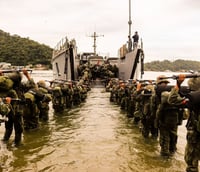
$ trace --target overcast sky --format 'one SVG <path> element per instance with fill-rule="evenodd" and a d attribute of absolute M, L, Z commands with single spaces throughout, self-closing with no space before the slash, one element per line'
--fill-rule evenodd
<path fill-rule="evenodd" d="M 43 43 L 53 48 L 61 38 L 67 36 L 69 40 L 75 37 L 79 52 L 88 51 L 93 51 L 93 41 L 90 36 L 95 32 L 100 36 L 97 39 L 97 53 L 113 56 L 117 56 L 118 50 L 122 44 L 126 43 L 128 35 L 129 5 L 129 0 L 0 0 L 0 29 L 11 34 L 16 34 L 22 37 L 27 37 L 40 43 Z M 145 61 L 162 60 L 166 59 L 170 60 L 183 59 L 196 60 L 200 61 L 200 0 L 131 0 L 132 35 L 137 30 L 144 43 Z"/>

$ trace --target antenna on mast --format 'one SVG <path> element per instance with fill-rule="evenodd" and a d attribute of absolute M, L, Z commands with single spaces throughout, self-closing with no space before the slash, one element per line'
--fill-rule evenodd
<path fill-rule="evenodd" d="M 90 37 L 92 37 L 94 42 L 93 46 L 94 48 L 94 55 L 96 55 L 96 46 L 97 48 L 96 42 L 96 38 L 102 36 L 103 37 L 105 35 L 97 35 L 95 31 L 94 34 L 89 36 Z"/>

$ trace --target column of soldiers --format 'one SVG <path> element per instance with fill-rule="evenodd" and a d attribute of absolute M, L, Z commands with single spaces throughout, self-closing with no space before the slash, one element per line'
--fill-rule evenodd
<path fill-rule="evenodd" d="M 177 147 L 178 133 L 177 135 L 178 128 L 182 123 L 182 121 L 187 119 L 187 126 L 186 124 L 187 132 L 187 143 L 185 151 L 185 161 L 187 165 L 186 172 L 198 172 L 198 161 L 200 158 L 200 78 L 195 75 L 194 76 L 189 75 L 188 86 L 181 86 L 186 76 L 181 74 L 175 77 L 171 78 L 178 80 L 175 86 L 169 85 L 169 80 L 164 76 L 159 76 L 155 82 L 149 81 L 140 81 L 130 80 L 125 82 L 119 79 L 111 79 L 106 86 L 106 90 L 110 92 L 110 101 L 118 104 L 122 109 L 127 111 L 127 117 L 133 117 L 135 123 L 140 124 L 142 136 L 146 138 L 150 136 L 150 133 L 153 138 L 159 138 L 160 150 L 160 155 L 167 157 L 171 156 L 177 151 Z"/>
<path fill-rule="evenodd" d="M 118 104 L 122 110 L 127 110 L 127 116 L 133 118 L 135 124 L 140 124 L 142 136 L 146 138 L 151 136 L 156 139 L 159 137 L 160 150 L 161 156 L 171 156 L 176 152 L 178 135 L 177 136 L 178 126 L 182 124 L 182 120 L 187 119 L 187 143 L 185 151 L 185 160 L 187 164 L 186 172 L 198 172 L 198 161 L 200 158 L 200 102 L 200 76 L 189 79 L 187 89 L 180 85 L 185 79 L 185 75 L 180 75 L 174 78 L 178 81 L 175 86 L 168 86 L 169 81 L 168 81 L 165 76 L 159 76 L 156 81 L 140 80 L 142 81 L 132 80 L 124 81 L 119 79 L 113 78 L 106 84 L 106 90 L 110 92 L 110 101 Z M 0 113 L 5 119 L 0 121 L 1 122 L 5 122 L 5 131 L 3 139 L 4 143 L 8 141 L 14 129 L 15 134 L 14 143 L 17 146 L 21 144 L 23 130 L 35 129 L 39 127 L 41 121 L 48 121 L 49 102 L 52 100 L 52 104 L 55 111 L 61 111 L 66 108 L 70 108 L 79 104 L 86 99 L 87 93 L 90 89 L 90 83 L 93 77 L 99 77 L 103 74 L 94 76 L 92 74 L 92 70 L 95 66 L 84 65 L 79 68 L 80 76 L 79 81 L 70 81 L 56 80 L 49 82 L 51 83 L 50 87 L 47 87 L 45 81 L 40 81 L 37 83 L 31 78 L 27 70 L 22 71 L 27 80 L 26 82 L 22 81 L 22 74 L 18 71 L 5 75 L 1 72 L 0 81 Z M 108 79 L 115 75 L 112 71 L 100 70 L 102 71 L 106 71 Z M 96 66 L 94 70 L 101 68 Z"/>
<path fill-rule="evenodd" d="M 0 120 L 0 122 L 5 122 L 5 132 L 2 140 L 6 143 L 8 142 L 14 129 L 15 134 L 13 146 L 18 146 L 22 144 L 22 139 L 23 131 L 33 130 L 39 128 L 42 122 L 48 121 L 49 117 L 49 104 L 52 100 L 52 106 L 55 111 L 56 112 L 64 110 L 66 108 L 71 108 L 78 105 L 82 102 L 87 98 L 87 93 L 90 89 L 88 76 L 83 75 L 79 81 L 64 81 L 58 80 L 50 81 L 51 85 L 47 87 L 46 81 L 41 80 L 36 83 L 30 75 L 28 71 L 24 69 L 25 70 L 14 70 L 6 71 L 6 73 L 1 72 L 0 81 L 0 115 L 5 118 Z M 23 75 L 27 78 L 22 79 Z"/>
<path fill-rule="evenodd" d="M 25 70 L 7 71 L 5 74 L 3 70 L 1 73 L 0 80 L 0 103 L 2 104 L 1 109 L 1 115 L 6 117 L 7 120 L 4 120 L 5 124 L 5 132 L 2 140 L 6 143 L 10 139 L 13 129 L 15 133 L 13 146 L 18 146 L 21 144 L 23 131 L 38 128 L 40 124 L 39 118 L 39 114 L 48 113 L 48 104 L 51 100 L 51 95 L 42 92 L 38 87 L 38 86 L 30 76 L 27 70 L 23 69 Z M 26 81 L 22 81 L 23 74 L 26 78 Z M 44 111 L 44 106 L 39 106 L 45 103 L 46 107 Z M 6 106 L 3 106 L 4 104 L 7 105 L 8 110 L 6 110 Z"/>
<path fill-rule="evenodd" d="M 53 80 L 55 81 L 50 81 L 51 85 L 52 102 L 53 108 L 55 111 L 56 112 L 60 112 L 66 109 L 68 109 L 79 105 L 86 100 L 87 96 L 87 92 L 90 90 L 90 86 L 87 82 L 82 80 L 78 81 L 71 81 L 57 80 Z"/>

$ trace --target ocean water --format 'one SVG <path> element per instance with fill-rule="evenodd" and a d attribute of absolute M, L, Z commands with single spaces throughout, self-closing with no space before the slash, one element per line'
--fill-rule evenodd
<path fill-rule="evenodd" d="M 181 172 L 185 171 L 186 165 L 184 161 L 184 151 L 186 143 L 186 130 L 185 125 L 186 121 L 178 128 L 178 137 L 177 152 L 170 158 L 162 158 L 159 152 L 160 150 L 159 141 L 150 138 L 144 139 L 138 126 L 134 124 L 132 119 L 126 117 L 126 112 L 120 110 L 120 107 L 110 102 L 109 99 L 110 94 L 102 87 L 93 87 L 88 94 L 87 100 L 79 106 L 66 110 L 61 113 L 55 113 L 50 103 L 49 122 L 41 122 L 40 129 L 23 133 L 23 145 L 18 148 L 12 147 L 12 143 L 14 138 L 14 133 L 13 133 L 8 144 L 0 143 L 0 171 L 7 172 L 67 172 L 147 172 Z M 52 71 L 34 71 L 31 75 L 36 82 L 42 79 L 48 80 L 52 80 Z M 145 72 L 143 79 L 156 79 L 157 76 L 164 74 L 169 77 L 175 73 Z M 0 137 L 3 138 L 4 128 L 4 123 L 0 127 Z M 176 83 L 172 80 L 170 84 Z"/>

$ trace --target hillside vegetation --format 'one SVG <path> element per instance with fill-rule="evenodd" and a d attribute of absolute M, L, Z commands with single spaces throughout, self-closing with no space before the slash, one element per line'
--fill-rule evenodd
<path fill-rule="evenodd" d="M 5 62 L 10 63 L 15 66 L 25 66 L 31 64 L 33 65 L 40 64 L 50 67 L 51 65 L 52 50 L 53 49 L 48 46 L 29 39 L 30 38 L 21 38 L 20 36 L 16 35 L 11 35 L 1 30 L 0 31 L 0 62 Z"/>
<path fill-rule="evenodd" d="M 154 61 L 147 63 L 145 63 L 145 65 L 144 69 L 147 71 L 170 71 L 174 72 L 181 71 L 187 71 L 192 70 L 197 72 L 198 71 L 199 73 L 200 69 L 200 62 L 198 61 L 182 60 L 178 59 L 180 60 L 172 61 L 167 60 L 161 61 Z"/>

